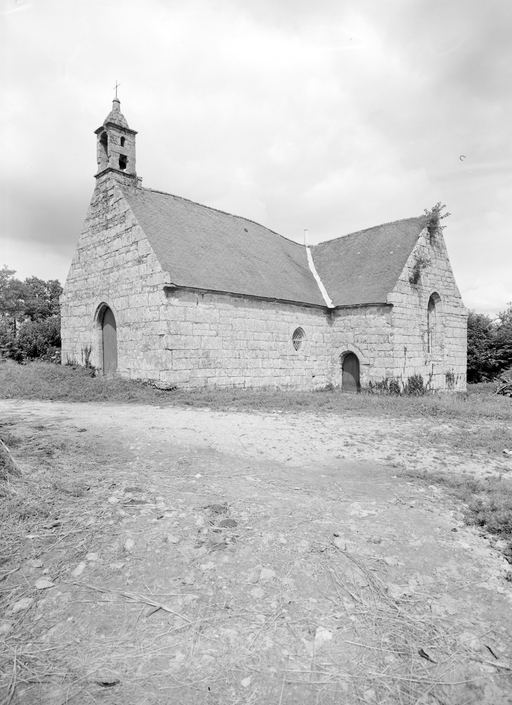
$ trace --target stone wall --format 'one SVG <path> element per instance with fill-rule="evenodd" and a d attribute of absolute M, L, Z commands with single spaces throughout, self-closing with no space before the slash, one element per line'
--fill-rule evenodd
<path fill-rule="evenodd" d="M 159 375 L 160 382 L 185 386 L 289 386 L 306 389 L 322 388 L 329 382 L 330 366 L 330 328 L 327 322 L 328 315 L 325 309 L 261 300 L 240 296 L 167 288 L 167 309 L 168 328 L 163 340 L 167 360 Z M 293 333 L 300 326 L 306 335 L 298 351 L 291 341 Z"/>
<path fill-rule="evenodd" d="M 62 327 L 62 361 L 84 364 L 87 351 L 91 350 L 90 361 L 96 368 L 102 369 L 101 308 L 105 304 L 111 308 L 116 318 L 118 342 L 118 367 L 120 374 L 127 374 L 137 364 L 143 373 L 145 369 L 158 367 L 163 360 L 159 330 L 161 311 L 165 301 L 164 286 L 165 276 L 148 242 L 132 214 L 116 182 L 121 176 L 112 178 L 106 175 L 98 180 L 61 299 Z M 161 355 L 159 360 L 153 359 L 155 355 Z"/>
<path fill-rule="evenodd" d="M 411 254 L 394 290 L 387 299 L 393 306 L 391 318 L 393 329 L 393 339 L 395 364 L 391 375 L 405 383 L 412 374 L 420 374 L 433 390 L 466 390 L 467 312 L 464 306 L 451 269 L 443 237 L 440 233 L 431 242 L 427 230 L 424 230 Z M 438 294 L 440 299 L 437 311 L 437 321 L 433 345 L 430 350 L 427 312 L 430 296 Z"/>
<path fill-rule="evenodd" d="M 342 364 L 344 355 L 348 352 L 354 352 L 359 359 L 360 367 L 361 386 L 367 388 L 370 384 L 390 376 L 394 365 L 391 323 L 391 305 L 374 305 L 336 309 L 332 315 L 333 323 L 332 327 L 331 382 L 335 387 L 341 386 L 342 378 Z"/>

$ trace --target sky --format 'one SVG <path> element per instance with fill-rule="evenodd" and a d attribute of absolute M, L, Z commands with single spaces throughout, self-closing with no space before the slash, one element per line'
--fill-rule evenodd
<path fill-rule="evenodd" d="M 301 243 L 307 228 L 309 245 L 383 223 L 419 215 L 440 201 L 450 213 L 444 233 L 454 273 L 466 307 L 493 316 L 512 302 L 512 91 L 512 2 L 508 0 L 151 0 L 0 0 L 0 264 L 16 270 L 16 276 L 65 280 L 94 187 L 96 168 L 96 130 L 110 111 L 116 82 L 122 111 L 137 136 L 137 172 L 145 185 L 250 219 Z"/>

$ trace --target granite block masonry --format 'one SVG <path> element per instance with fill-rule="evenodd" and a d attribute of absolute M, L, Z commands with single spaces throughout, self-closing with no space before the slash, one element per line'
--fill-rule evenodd
<path fill-rule="evenodd" d="M 163 387 L 284 387 L 315 390 L 330 385 L 352 392 L 393 379 L 403 387 L 411 376 L 420 375 L 431 390 L 465 390 L 466 381 L 466 313 L 451 268 L 441 230 L 433 238 L 424 215 L 346 235 L 309 248 L 289 240 L 256 223 L 162 192 L 144 188 L 136 172 L 135 132 L 129 128 L 116 98 L 112 110 L 96 133 L 98 170 L 95 189 L 62 295 L 62 361 L 94 366 L 103 374 L 152 381 Z"/>

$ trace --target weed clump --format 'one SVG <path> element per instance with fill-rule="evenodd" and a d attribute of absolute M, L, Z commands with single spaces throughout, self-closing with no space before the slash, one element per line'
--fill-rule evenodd
<path fill-rule="evenodd" d="M 422 396 L 426 394 L 428 390 L 424 383 L 423 378 L 421 374 L 414 374 L 408 378 L 406 385 L 404 387 L 404 394 L 412 396 Z"/>
<path fill-rule="evenodd" d="M 369 387 L 369 391 L 397 396 L 401 396 L 401 388 L 400 381 L 395 378 L 389 378 L 387 377 L 382 380 L 378 382 L 374 383 L 370 382 Z"/>

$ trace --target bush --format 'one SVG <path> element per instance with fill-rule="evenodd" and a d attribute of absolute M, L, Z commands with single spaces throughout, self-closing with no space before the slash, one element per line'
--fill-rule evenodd
<path fill-rule="evenodd" d="M 60 316 L 53 316 L 40 321 L 29 321 L 22 324 L 17 337 L 17 346 L 24 358 L 33 359 L 38 358 L 50 360 L 55 358 L 61 345 L 60 330 Z"/>

